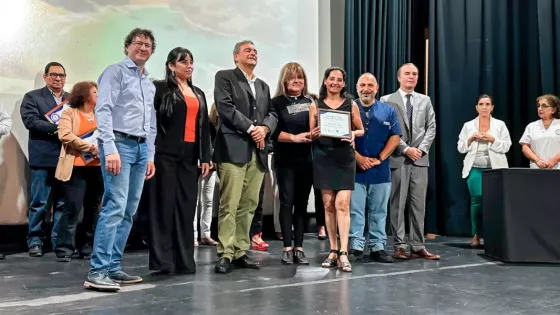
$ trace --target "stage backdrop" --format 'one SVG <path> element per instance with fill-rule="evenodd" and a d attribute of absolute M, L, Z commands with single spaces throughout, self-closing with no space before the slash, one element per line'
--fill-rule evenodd
<path fill-rule="evenodd" d="M 257 76 L 266 81 L 274 93 L 280 69 L 286 62 L 297 61 L 303 65 L 307 72 L 311 90 L 317 92 L 319 84 L 319 0 L 188 0 L 93 0 L 87 1 L 65 0 L 38 1 L 34 0 L 18 0 L 13 2 L 3 1 L 0 5 L 0 101 L 3 107 L 14 119 L 14 128 L 11 135 L 0 138 L 0 223 L 26 223 L 28 188 L 27 142 L 29 134 L 24 127 L 19 113 L 22 97 L 27 91 L 45 86 L 41 76 L 45 65 L 51 61 L 61 62 L 65 67 L 68 75 L 65 89 L 70 90 L 73 84 L 82 80 L 96 80 L 105 67 L 124 58 L 123 41 L 126 34 L 135 27 L 149 28 L 154 31 L 158 47 L 146 66 L 153 78 L 163 79 L 165 60 L 169 51 L 176 46 L 188 47 L 193 53 L 195 63 L 194 83 L 205 91 L 208 101 L 212 103 L 214 74 L 221 69 L 233 68 L 232 50 L 235 43 L 244 39 L 252 39 L 259 51 L 259 64 L 256 70 Z"/>

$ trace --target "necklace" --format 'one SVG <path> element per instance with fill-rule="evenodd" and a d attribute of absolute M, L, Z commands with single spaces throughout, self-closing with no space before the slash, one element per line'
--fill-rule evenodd
<path fill-rule="evenodd" d="M 93 122 L 95 120 L 95 116 L 93 112 L 88 114 L 89 113 L 81 112 L 86 118 L 89 122 Z"/>

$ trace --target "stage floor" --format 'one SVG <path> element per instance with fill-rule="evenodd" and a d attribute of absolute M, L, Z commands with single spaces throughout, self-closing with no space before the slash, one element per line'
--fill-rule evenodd
<path fill-rule="evenodd" d="M 353 264 L 353 272 L 349 274 L 321 268 L 320 264 L 327 254 L 329 242 L 317 240 L 312 233 L 305 238 L 306 253 L 312 262 L 311 266 L 285 266 L 280 263 L 281 241 L 270 241 L 271 251 L 263 253 L 251 251 L 250 255 L 261 262 L 261 270 L 236 270 L 227 275 L 214 274 L 215 248 L 201 247 L 197 249 L 198 270 L 196 275 L 174 276 L 161 276 L 149 275 L 147 250 L 129 251 L 124 258 L 125 271 L 144 277 L 144 282 L 138 285 L 124 286 L 119 293 L 103 293 L 87 290 L 82 286 L 89 262 L 77 260 L 67 263 L 56 262 L 53 252 L 41 258 L 31 258 L 25 253 L 12 254 L 0 263 L 0 314 L 129 314 L 133 315 L 154 314 L 326 314 L 446 314 L 500 314 L 560 314 L 560 269 L 555 265 L 516 265 L 504 264 L 486 259 L 482 250 L 467 249 L 468 239 L 442 237 L 428 243 L 428 249 L 443 256 L 441 261 L 427 261 L 418 259 L 391 264 L 378 264 L 368 260 Z"/>

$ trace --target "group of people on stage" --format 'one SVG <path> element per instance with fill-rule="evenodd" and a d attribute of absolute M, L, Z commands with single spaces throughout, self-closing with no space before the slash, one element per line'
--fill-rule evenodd
<path fill-rule="evenodd" d="M 247 256 L 250 246 L 262 243 L 254 214 L 262 200 L 264 173 L 274 168 L 280 203 L 279 220 L 283 243 L 282 264 L 309 264 L 303 249 L 304 219 L 312 186 L 320 193 L 330 251 L 321 266 L 348 272 L 352 270 L 351 262 L 363 259 L 368 230 L 370 259 L 385 263 L 412 258 L 440 259 L 425 248 L 424 233 L 425 202 L 428 182 L 429 151 L 436 134 L 435 113 L 429 97 L 414 91 L 420 73 L 415 65 L 408 63 L 398 69 L 399 90 L 376 100 L 379 85 L 374 75 L 365 72 L 357 81 L 358 98 L 354 100 L 346 93 L 347 78 L 344 69 L 334 67 L 326 69 L 318 97 L 310 93 L 306 73 L 300 64 L 291 61 L 282 68 L 275 94 L 254 72 L 258 59 L 257 49 L 252 41 L 240 41 L 233 49 L 234 69 L 218 71 L 215 76 L 214 105 L 207 104 L 204 92 L 193 84 L 194 56 L 187 48 L 177 47 L 168 53 L 164 80 L 151 81 L 144 66 L 157 47 L 152 31 L 138 28 L 131 31 L 124 40 L 125 59 L 106 68 L 96 82 L 77 82 L 69 94 L 63 90 L 67 72 L 61 64 L 52 61 L 44 69 L 46 87 L 26 93 L 21 108 L 21 116 L 29 134 L 29 164 L 31 168 L 31 201 L 29 209 L 29 256 L 43 256 L 42 229 L 48 197 L 52 196 L 54 211 L 51 241 L 58 260 L 90 259 L 90 268 L 84 286 L 97 289 L 120 290 L 120 284 L 140 283 L 143 278 L 125 273 L 122 267 L 123 253 L 139 203 L 148 216 L 149 269 L 164 274 L 196 273 L 194 248 L 197 243 L 197 204 L 201 209 L 201 244 L 217 246 L 216 273 L 229 273 L 233 265 L 243 268 L 258 269 L 260 264 Z M 476 106 L 479 116 L 465 125 L 459 137 L 458 151 L 466 154 L 463 172 L 472 197 L 473 245 L 479 245 L 481 232 L 481 171 L 486 168 L 507 167 L 506 153 L 512 144 L 504 122 L 491 117 L 493 102 L 489 95 L 481 95 Z M 557 168 L 560 158 L 560 125 L 557 96 L 545 95 L 537 99 L 539 121 L 529 124 L 521 140 L 524 154 L 532 161 L 531 167 Z M 336 110 L 350 115 L 351 133 L 346 139 L 322 136 L 319 120 L 321 110 Z M 210 237 L 213 188 L 219 177 L 218 241 Z M 386 251 L 386 220 L 389 205 L 394 252 L 391 256 Z M 44 117 L 60 104 L 68 107 L 56 123 Z M 274 144 L 274 162 L 269 167 L 269 145 Z M 405 220 L 410 222 L 410 230 L 406 239 Z"/>

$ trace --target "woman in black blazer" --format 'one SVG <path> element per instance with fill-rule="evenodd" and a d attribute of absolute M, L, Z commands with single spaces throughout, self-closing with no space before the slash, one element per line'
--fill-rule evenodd
<path fill-rule="evenodd" d="M 155 182 L 149 186 L 155 186 L 155 193 L 149 194 L 156 198 L 158 207 L 149 207 L 149 217 L 150 236 L 149 241 L 149 268 L 165 274 L 180 273 L 195 273 L 193 220 L 195 215 L 198 190 L 198 178 L 207 176 L 210 170 L 211 144 L 206 101 L 204 93 L 192 84 L 193 60 L 192 54 L 188 49 L 177 47 L 169 52 L 166 64 L 166 80 L 154 82 L 156 89 L 154 104 L 157 114 L 157 125 L 158 131 L 156 142 L 155 164 L 156 168 Z"/>

